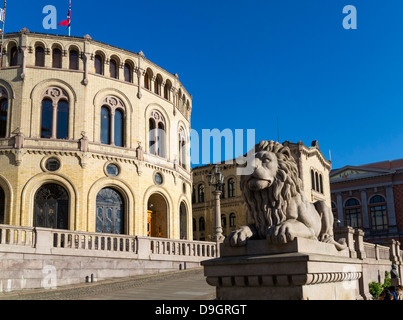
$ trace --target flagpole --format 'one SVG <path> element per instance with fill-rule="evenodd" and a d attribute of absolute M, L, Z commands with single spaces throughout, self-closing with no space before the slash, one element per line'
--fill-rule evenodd
<path fill-rule="evenodd" d="M 71 30 L 71 0 L 69 0 L 69 14 L 70 18 L 69 29 L 69 36 L 70 38 Z"/>

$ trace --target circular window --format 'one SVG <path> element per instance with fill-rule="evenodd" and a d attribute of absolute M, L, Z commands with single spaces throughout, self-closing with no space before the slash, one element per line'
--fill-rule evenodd
<path fill-rule="evenodd" d="M 119 167 L 117 165 L 113 164 L 109 164 L 108 166 L 107 164 L 106 171 L 109 176 L 115 177 L 118 176 L 119 172 Z"/>
<path fill-rule="evenodd" d="M 60 161 L 58 159 L 54 158 L 50 158 L 46 160 L 45 164 L 45 168 L 49 171 L 57 171 L 60 167 Z"/>
<path fill-rule="evenodd" d="M 161 185 L 163 183 L 163 179 L 161 174 L 160 173 L 156 173 L 155 176 L 155 181 L 157 185 Z"/>

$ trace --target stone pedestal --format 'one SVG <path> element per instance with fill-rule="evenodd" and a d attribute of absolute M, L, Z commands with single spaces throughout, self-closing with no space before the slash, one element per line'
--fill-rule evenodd
<path fill-rule="evenodd" d="M 216 287 L 217 299 L 222 300 L 354 300 L 367 298 L 361 283 L 362 275 L 362 261 L 356 257 L 351 258 L 348 249 L 339 252 L 333 245 L 311 240 L 299 238 L 290 243 L 283 245 L 270 245 L 264 240 L 249 241 L 245 247 L 231 248 L 221 244 L 220 251 L 222 257 L 202 262 L 207 282 L 211 285 Z"/>

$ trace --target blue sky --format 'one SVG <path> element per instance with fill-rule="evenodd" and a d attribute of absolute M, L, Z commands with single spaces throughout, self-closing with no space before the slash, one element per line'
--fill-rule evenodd
<path fill-rule="evenodd" d="M 182 0 L 84 1 L 72 0 L 72 36 L 90 34 L 93 39 L 136 52 L 142 50 L 149 59 L 172 73 L 178 73 L 181 81 L 193 97 L 192 128 L 199 132 L 203 129 L 256 129 L 256 140 L 277 140 L 277 118 L 279 122 L 280 141 L 302 141 L 309 146 L 312 140 L 317 140 L 324 155 L 328 158 L 330 149 L 333 168 L 403 158 L 403 0 L 372 1 L 368 0 L 283 0 L 279 1 L 263 0 L 238 1 L 216 0 Z M 65 27 L 60 27 L 56 30 L 45 30 L 41 24 L 45 16 L 42 12 L 44 5 L 54 5 L 58 10 L 58 21 L 65 20 L 69 0 L 8 0 L 7 5 L 7 19 L 6 32 L 19 31 L 23 26 L 35 32 L 67 34 Z M 342 11 L 345 5 L 354 5 L 357 10 L 358 30 L 344 30 L 342 23 L 345 16 Z"/>

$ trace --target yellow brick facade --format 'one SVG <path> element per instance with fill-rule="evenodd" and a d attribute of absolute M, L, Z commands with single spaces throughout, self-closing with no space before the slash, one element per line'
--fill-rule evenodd
<path fill-rule="evenodd" d="M 34 226 L 35 196 L 41 186 L 50 182 L 61 186 L 68 192 L 68 230 L 95 232 L 96 228 L 97 194 L 104 188 L 110 188 L 122 195 L 124 206 L 124 233 L 131 235 L 147 235 L 148 211 L 152 205 L 149 200 L 152 195 L 157 195 L 164 203 L 166 218 L 157 222 L 163 227 L 166 238 L 193 238 L 191 224 L 192 220 L 189 134 L 192 98 L 180 82 L 178 76 L 168 72 L 147 59 L 144 54 L 131 52 L 92 40 L 88 35 L 83 38 L 38 34 L 24 29 L 17 33 L 5 35 L 3 65 L 0 74 L 0 88 L 8 102 L 6 137 L 0 138 L 0 186 L 4 192 L 4 224 Z M 68 139 L 41 138 L 42 116 L 42 105 L 45 93 L 48 88 L 55 88 L 67 96 L 69 108 L 68 117 Z M 106 97 L 112 97 L 123 104 L 124 112 L 123 128 L 124 147 L 101 143 L 101 108 Z M 155 110 L 164 118 L 166 136 L 164 156 L 152 155 L 149 148 L 149 119 Z M 184 163 L 179 163 L 179 149 L 178 130 L 184 130 L 186 139 Z M 69 68 L 69 54 L 72 49 L 79 52 L 78 71 Z M 36 66 L 36 49 L 39 45 L 45 51 L 45 66 Z M 60 168 L 55 171 L 47 171 L 45 163 L 50 157 L 59 160 Z M 61 68 L 54 67 L 52 60 L 55 47 L 62 52 Z M 102 55 L 103 75 L 95 73 L 94 60 L 96 54 Z M 112 59 L 117 63 L 118 79 L 111 78 L 108 72 Z M 106 170 L 107 164 L 115 164 L 119 169 L 119 176 L 110 176 Z M 185 208 L 186 224 L 180 223 L 180 205 Z M 18 58 L 13 64 L 11 55 L 14 46 L 18 50 Z M 146 72 L 150 74 L 150 87 L 146 90 L 144 81 Z M 125 78 L 124 65 L 130 66 L 130 80 Z M 155 173 L 162 175 L 162 184 L 156 184 Z M 169 82 L 169 96 L 164 96 L 164 90 Z M 163 80 L 156 85 L 156 78 Z M 161 85 L 159 92 L 154 89 Z"/>

